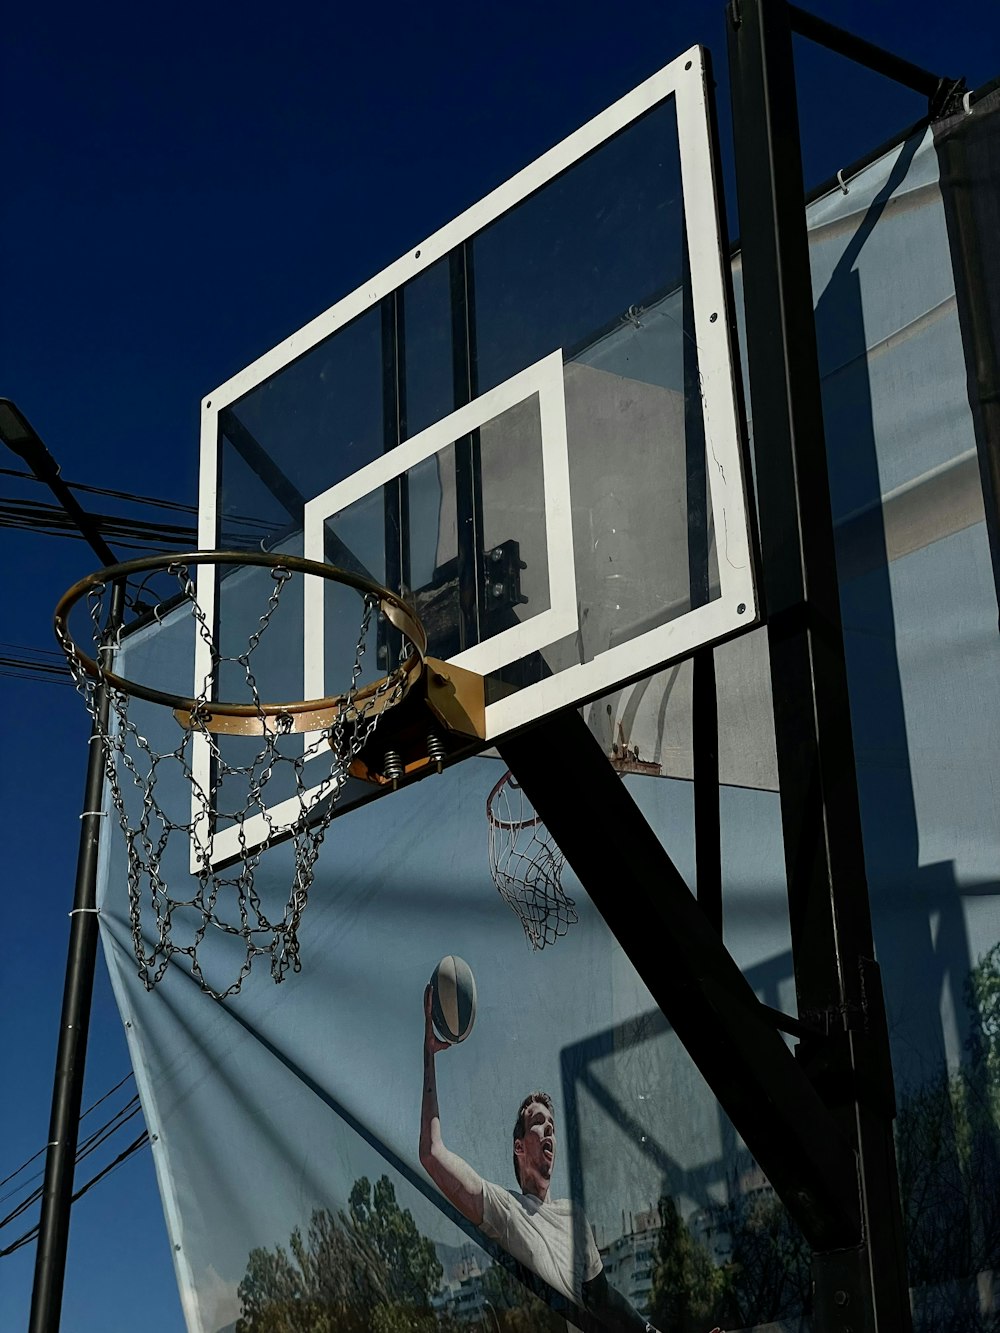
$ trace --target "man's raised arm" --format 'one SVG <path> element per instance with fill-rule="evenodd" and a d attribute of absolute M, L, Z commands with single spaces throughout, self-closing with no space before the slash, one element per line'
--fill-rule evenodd
<path fill-rule="evenodd" d="M 421 1165 L 446 1197 L 474 1225 L 481 1225 L 483 1218 L 483 1181 L 476 1171 L 460 1157 L 445 1146 L 442 1139 L 436 1084 L 435 1054 L 448 1048 L 448 1043 L 439 1040 L 434 1032 L 431 1020 L 431 987 L 427 986 L 424 997 L 425 1024 L 422 1098 L 419 1155 Z"/>

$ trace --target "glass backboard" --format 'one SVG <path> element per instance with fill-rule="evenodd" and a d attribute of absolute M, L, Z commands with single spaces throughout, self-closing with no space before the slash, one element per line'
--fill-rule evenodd
<path fill-rule="evenodd" d="M 410 600 L 428 628 L 430 653 L 484 675 L 488 741 L 640 677 L 756 622 L 744 455 L 711 134 L 704 52 L 693 48 L 213 393 L 203 402 L 200 546 L 296 553 L 362 573 Z M 295 636 L 280 638 L 261 659 L 267 698 L 320 697 L 342 689 L 354 649 L 357 613 L 353 600 L 316 580 L 304 590 Z M 199 598 L 217 624 L 222 649 L 244 637 L 258 610 L 264 570 L 203 570 Z M 399 649 L 386 625 L 364 667 L 372 680 L 385 672 Z"/>

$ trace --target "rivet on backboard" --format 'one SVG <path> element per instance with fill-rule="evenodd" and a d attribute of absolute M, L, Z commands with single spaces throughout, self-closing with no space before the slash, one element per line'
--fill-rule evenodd
<path fill-rule="evenodd" d="M 737 614 L 744 614 L 746 610 L 746 606 L 744 602 L 737 605 Z"/>
<path fill-rule="evenodd" d="M 717 312 L 713 312 L 710 316 L 710 322 L 716 322 L 718 317 Z"/>
<path fill-rule="evenodd" d="M 687 61 L 684 66 L 685 70 L 690 70 L 692 67 L 692 61 Z"/>
<path fill-rule="evenodd" d="M 414 256 L 415 258 L 419 258 L 421 253 L 419 249 L 415 251 L 415 255 Z"/>
<path fill-rule="evenodd" d="M 207 400 L 205 404 L 206 409 L 210 408 L 211 406 L 211 400 Z"/>

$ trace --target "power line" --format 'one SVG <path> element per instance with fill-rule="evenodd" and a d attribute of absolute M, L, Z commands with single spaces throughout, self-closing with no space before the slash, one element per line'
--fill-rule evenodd
<path fill-rule="evenodd" d="M 75 1203 L 95 1185 L 143 1147 L 149 1143 L 149 1132 L 145 1130 L 118 1157 L 108 1164 L 77 1191 L 72 1195 L 71 1202 Z M 0 1257 L 8 1256 L 37 1238 L 41 1224 L 36 1224 L 10 1245 L 0 1249 Z"/>
<path fill-rule="evenodd" d="M 61 652 L 14 644 L 0 643 L 0 675 L 51 683 L 73 684 L 65 658 Z"/>
<path fill-rule="evenodd" d="M 132 548 L 172 546 L 182 548 L 195 544 L 198 533 L 193 525 L 167 524 L 92 512 L 89 517 L 102 535 L 115 540 L 116 544 Z M 47 502 L 6 499 L 0 501 L 0 526 L 25 531 L 35 531 L 82 540 L 73 518 L 61 506 Z"/>
<path fill-rule="evenodd" d="M 81 1122 L 99 1106 L 118 1091 L 125 1083 L 134 1078 L 134 1073 L 130 1070 L 123 1078 L 88 1107 L 82 1114 L 80 1118 Z M 12 1180 L 29 1165 L 47 1152 L 44 1146 L 26 1160 L 13 1171 L 0 1180 L 0 1189 Z"/>
<path fill-rule="evenodd" d="M 77 1165 L 87 1156 L 108 1139 L 141 1110 L 138 1095 L 134 1097 L 108 1121 L 91 1134 L 79 1147 L 74 1161 Z M 0 1230 L 26 1210 L 41 1197 L 44 1185 L 37 1187 L 0 1220 Z M 26 1188 L 28 1184 L 42 1175 L 43 1171 L 38 1171 L 4 1197 L 9 1198 Z"/>
<path fill-rule="evenodd" d="M 142 1110 L 138 1094 L 134 1095 L 109 1118 L 78 1144 L 75 1159 L 76 1166 L 103 1145 Z M 74 1202 L 125 1160 L 149 1141 L 148 1133 L 145 1129 L 139 1137 L 111 1162 L 104 1167 L 73 1195 Z M 43 1184 L 37 1186 L 0 1220 L 0 1230 L 9 1225 L 41 1199 L 45 1188 Z M 0 1248 L 0 1257 L 11 1254 L 38 1236 L 40 1222 L 6 1247 Z M 128 1074 L 90 1106 L 81 1117 L 81 1121 L 123 1086 L 132 1075 Z M 0 1186 L 10 1182 L 45 1153 L 44 1147 L 0 1181 Z M 2 1197 L 6 1199 L 19 1192 L 44 1173 L 38 1170 L 20 1185 Z"/>
<path fill-rule="evenodd" d="M 135 494 L 113 489 L 74 482 L 66 482 L 68 486 L 74 490 L 116 498 L 124 501 L 179 511 L 196 515 L 198 511 L 197 506 L 175 501 Z M 42 480 L 30 472 L 0 467 L 0 475 L 13 477 L 38 482 Z"/>
<path fill-rule="evenodd" d="M 45 526 L 49 520 L 58 520 L 58 535 L 80 535 L 67 529 L 73 522 L 62 506 L 42 502 L 9 500 L 0 502 L 0 506 L 9 504 L 11 512 L 1 526 Z M 107 497 L 134 504 L 197 516 L 199 511 L 196 505 L 75 482 L 66 482 L 71 490 Z M 196 541 L 196 529 L 192 526 L 155 524 L 103 514 L 89 514 L 102 531 L 105 524 L 118 526 L 125 536 L 142 533 L 183 533 L 185 541 Z M 227 515 L 227 523 L 264 536 L 272 531 L 273 523 L 250 515 Z M 0 467 L 0 475 L 40 483 L 43 479 L 29 472 Z"/>

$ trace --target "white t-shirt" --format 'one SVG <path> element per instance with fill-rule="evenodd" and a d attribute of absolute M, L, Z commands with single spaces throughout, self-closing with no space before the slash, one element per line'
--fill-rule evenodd
<path fill-rule="evenodd" d="M 495 1240 L 514 1258 L 528 1268 L 555 1290 L 577 1305 L 582 1304 L 582 1285 L 599 1275 L 603 1266 L 590 1226 L 582 1210 L 568 1199 L 547 1199 L 543 1202 L 536 1197 L 506 1190 L 483 1180 L 483 1229 L 487 1236 Z"/>

